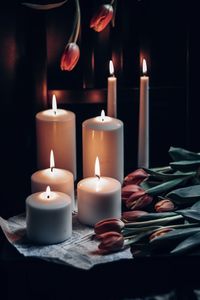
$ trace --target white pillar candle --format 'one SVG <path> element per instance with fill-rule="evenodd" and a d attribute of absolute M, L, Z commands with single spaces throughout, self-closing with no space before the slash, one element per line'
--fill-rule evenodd
<path fill-rule="evenodd" d="M 108 218 L 121 218 L 121 186 L 120 182 L 113 178 L 107 177 L 100 177 L 99 162 L 96 158 L 95 169 L 95 173 L 96 177 L 92 177 L 86 178 L 82 180 L 78 183 L 77 190 L 78 217 L 78 218 L 81 223 L 93 226 L 99 221 Z"/>
<path fill-rule="evenodd" d="M 147 70 L 146 60 L 144 58 L 143 61 L 143 76 L 140 77 L 140 93 L 139 114 L 139 124 L 138 145 L 138 167 L 143 167 L 148 168 L 149 166 L 149 78 L 150 77 L 146 76 Z"/>
<path fill-rule="evenodd" d="M 115 118 L 117 118 L 117 80 L 114 74 L 114 67 L 112 61 L 110 61 L 109 64 L 110 77 L 108 77 L 108 81 L 107 98 L 107 112 L 108 116 Z"/>
<path fill-rule="evenodd" d="M 72 201 L 72 209 L 76 208 L 75 207 L 74 198 L 74 183 L 73 174 L 67 170 L 55 168 L 55 164 L 53 151 L 51 149 L 50 156 L 50 168 L 38 171 L 31 175 L 31 189 L 32 193 L 43 191 L 46 189 L 46 186 L 50 186 L 51 190 L 52 190 L 68 194 L 71 197 Z"/>
<path fill-rule="evenodd" d="M 36 243 L 45 244 L 52 244 L 59 243 L 64 241 L 71 236 L 72 232 L 72 223 L 71 202 L 71 198 L 67 195 L 63 193 L 51 191 L 49 186 L 45 192 L 41 192 L 35 193 L 26 198 L 26 215 L 27 233 L 27 237 L 32 241 Z"/>
<path fill-rule="evenodd" d="M 101 116 L 89 119 L 83 122 L 82 127 L 83 149 L 83 177 L 89 177 L 93 176 L 94 172 L 94 165 L 96 157 L 98 156 L 100 160 L 101 164 L 101 172 L 102 176 L 112 177 L 118 180 L 122 183 L 124 176 L 124 170 L 123 129 L 123 122 L 117 119 L 106 116 L 103 110 Z"/>
<path fill-rule="evenodd" d="M 37 160 L 39 169 L 46 169 L 49 165 L 49 160 L 48 155 L 51 149 L 53 148 L 58 168 L 64 169 L 68 170 L 73 173 L 75 180 L 76 178 L 76 153 L 75 120 L 75 115 L 73 112 L 61 109 L 57 109 L 56 100 L 55 95 L 53 95 L 52 104 L 52 109 L 47 110 L 37 113 L 36 118 L 36 124 L 37 146 Z"/>

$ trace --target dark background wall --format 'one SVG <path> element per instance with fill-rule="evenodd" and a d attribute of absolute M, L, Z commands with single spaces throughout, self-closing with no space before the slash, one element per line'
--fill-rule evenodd
<path fill-rule="evenodd" d="M 106 92 L 108 72 L 108 62 L 112 57 L 115 67 L 115 71 L 118 81 L 118 117 L 124 122 L 125 130 L 125 174 L 137 168 L 137 150 L 139 79 L 141 67 L 141 59 L 144 55 L 147 59 L 150 79 L 150 166 L 168 165 L 169 159 L 167 151 L 171 145 L 184 147 L 194 151 L 200 151 L 199 124 L 199 58 L 200 48 L 198 40 L 200 31 L 197 10 L 193 1 L 183 1 L 117 0 L 115 27 L 109 25 L 102 33 L 96 33 L 89 28 L 89 22 L 98 5 L 107 1 L 80 0 L 81 12 L 81 31 L 78 42 L 81 52 L 80 60 L 74 70 L 70 72 L 61 72 L 60 67 L 60 59 L 65 45 L 71 33 L 75 11 L 74 0 L 69 0 L 64 6 L 47 12 L 33 10 L 22 6 L 20 2 L 11 1 L 4 5 L 0 12 L 0 41 L 1 133 L 1 182 L 0 215 L 7 216 L 23 211 L 25 198 L 30 192 L 30 176 L 36 169 L 35 116 L 36 112 L 49 106 L 53 91 L 57 95 L 58 105 L 75 112 L 77 117 L 77 143 L 78 175 L 81 179 L 81 124 L 83 120 L 98 115 L 102 108 L 106 109 Z"/>

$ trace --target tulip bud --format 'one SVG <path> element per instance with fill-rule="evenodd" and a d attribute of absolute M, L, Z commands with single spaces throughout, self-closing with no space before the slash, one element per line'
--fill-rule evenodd
<path fill-rule="evenodd" d="M 173 228 L 167 227 L 168 228 L 163 228 L 159 229 L 152 234 L 150 235 L 149 240 L 151 241 L 156 238 L 159 237 L 160 237 L 173 230 Z"/>
<path fill-rule="evenodd" d="M 123 220 L 127 222 L 130 222 L 137 221 L 138 218 L 144 215 L 145 215 L 149 214 L 145 211 L 139 210 L 135 210 L 133 211 L 129 211 L 123 212 L 122 217 Z"/>
<path fill-rule="evenodd" d="M 138 185 L 144 181 L 148 179 L 149 175 L 142 169 L 137 169 L 137 170 L 127 175 L 124 180 L 124 184 L 127 185 L 134 184 Z"/>
<path fill-rule="evenodd" d="M 100 235 L 99 235 L 101 242 L 98 247 L 103 253 L 106 253 L 118 251 L 122 249 L 124 245 L 124 240 L 123 235 L 117 232 L 113 232 L 111 231 L 109 232 L 104 233 Z"/>
<path fill-rule="evenodd" d="M 131 185 L 127 185 L 123 187 L 122 188 L 122 198 L 128 198 L 134 193 L 138 191 L 143 190 L 141 187 L 135 184 L 129 184 Z"/>
<path fill-rule="evenodd" d="M 155 207 L 156 212 L 169 212 L 174 210 L 175 208 L 174 204 L 171 200 L 167 199 L 164 199 L 156 203 L 154 209 Z"/>
<path fill-rule="evenodd" d="M 120 219 L 114 218 L 107 218 L 109 219 L 105 219 L 95 224 L 94 230 L 96 234 L 96 235 L 100 235 L 107 232 L 111 231 L 118 232 L 120 233 L 121 231 L 124 227 L 124 221 L 123 223 Z"/>
<path fill-rule="evenodd" d="M 80 51 L 78 45 L 75 43 L 69 43 L 65 48 L 65 49 L 62 55 L 61 60 L 60 67 L 62 71 L 71 71 L 76 65 L 79 59 L 80 55 Z"/>
<path fill-rule="evenodd" d="M 103 30 L 108 24 L 111 20 L 113 16 L 113 9 L 112 5 L 108 4 L 104 4 L 103 6 L 102 4 L 92 18 L 90 22 L 90 28 L 94 29 L 97 32 L 99 32 Z"/>
<path fill-rule="evenodd" d="M 151 203 L 153 199 L 153 197 L 148 194 L 143 190 L 141 190 L 132 194 L 125 203 L 126 203 L 127 208 L 131 209 L 132 210 L 139 210 L 145 207 Z"/>

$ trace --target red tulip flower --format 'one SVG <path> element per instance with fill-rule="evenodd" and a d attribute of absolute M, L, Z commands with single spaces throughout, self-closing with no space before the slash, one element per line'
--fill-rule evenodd
<path fill-rule="evenodd" d="M 94 29 L 96 32 L 100 32 L 108 25 L 111 20 L 113 16 L 113 9 L 112 5 L 108 4 L 104 4 L 103 6 L 102 4 L 92 18 L 90 22 L 90 28 Z"/>
<path fill-rule="evenodd" d="M 126 207 L 132 210 L 139 210 L 145 207 L 151 203 L 153 199 L 153 197 L 149 195 L 146 191 L 141 189 L 142 190 L 137 191 L 134 193 L 125 201 Z"/>
<path fill-rule="evenodd" d="M 171 200 L 167 199 L 164 199 L 156 203 L 154 209 L 155 207 L 156 212 L 170 212 L 175 210 L 175 208 L 174 204 Z"/>
<path fill-rule="evenodd" d="M 69 43 L 65 48 L 63 53 L 62 56 L 61 60 L 60 67 L 62 71 L 71 71 L 76 65 L 79 59 L 80 55 L 80 51 L 78 45 L 75 43 Z"/>
<path fill-rule="evenodd" d="M 149 175 L 142 169 L 138 169 L 133 172 L 127 175 L 124 180 L 124 185 L 134 184 L 138 185 L 144 181 L 148 179 Z"/>
<path fill-rule="evenodd" d="M 101 242 L 98 247 L 104 253 L 114 252 L 123 249 L 124 243 L 124 239 L 123 235 L 117 232 L 113 232 L 112 231 L 104 233 L 98 236 L 100 237 Z"/>
<path fill-rule="evenodd" d="M 114 218 L 108 218 L 110 219 L 105 219 L 95 224 L 94 230 L 96 234 L 96 235 L 100 235 L 106 232 L 112 231 L 121 233 L 121 231 L 124 227 L 124 221 L 123 223 L 120 219 Z"/>
<path fill-rule="evenodd" d="M 138 220 L 138 218 L 141 218 L 139 217 L 149 214 L 145 211 L 139 210 L 135 210 L 133 211 L 129 211 L 123 212 L 122 217 L 122 219 L 126 222 L 134 222 Z"/>

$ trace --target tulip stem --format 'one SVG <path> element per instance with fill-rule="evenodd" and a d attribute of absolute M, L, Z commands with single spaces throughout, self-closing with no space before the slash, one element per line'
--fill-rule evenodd
<path fill-rule="evenodd" d="M 136 228 L 144 226 L 142 227 L 145 227 L 151 225 L 157 225 L 166 224 L 172 221 L 174 221 L 184 219 L 183 216 L 179 215 L 174 216 L 170 217 L 169 217 L 157 219 L 155 220 L 145 221 L 141 222 L 127 223 L 125 224 L 125 228 L 136 227 Z"/>
<path fill-rule="evenodd" d="M 79 0 L 75 0 L 76 8 L 76 13 L 74 22 L 73 27 L 72 33 L 69 39 L 68 43 L 76 43 L 77 41 L 80 30 L 81 14 L 80 9 Z"/>
<path fill-rule="evenodd" d="M 113 15 L 111 23 L 113 28 L 115 27 L 115 22 L 116 14 L 117 0 L 116 1 L 114 0 L 110 2 L 112 3 L 111 4 L 113 7 Z"/>
<path fill-rule="evenodd" d="M 158 230 L 159 229 L 169 228 L 176 229 L 180 229 L 191 228 L 200 226 L 200 224 L 198 223 L 195 223 L 191 224 L 181 224 L 177 225 L 159 226 L 154 226 L 138 228 L 128 228 L 124 229 L 122 233 L 125 239 L 129 239 L 137 236 L 141 233 L 145 233 L 145 231 L 150 234 L 153 232 Z"/>

